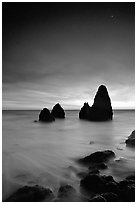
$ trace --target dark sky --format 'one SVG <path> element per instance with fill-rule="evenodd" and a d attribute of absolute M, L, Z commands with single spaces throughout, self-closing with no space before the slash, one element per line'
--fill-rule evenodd
<path fill-rule="evenodd" d="M 44 107 L 50 108 L 58 102 L 66 109 L 78 109 L 87 101 L 92 105 L 95 94 L 99 85 L 104 83 L 107 87 L 112 101 L 113 108 L 130 108 L 134 107 L 134 79 L 135 71 L 134 56 L 135 52 L 134 47 L 135 46 L 134 31 L 135 24 L 134 3 L 92 3 L 58 3 L 47 2 L 41 3 L 20 3 L 15 2 L 11 3 L 2 3 L 2 42 L 3 46 L 2 55 L 3 71 L 2 75 L 3 83 L 3 109 L 40 109 Z"/>

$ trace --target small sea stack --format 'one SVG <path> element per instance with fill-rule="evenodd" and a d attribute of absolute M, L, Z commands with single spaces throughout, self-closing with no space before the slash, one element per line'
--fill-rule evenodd
<path fill-rule="evenodd" d="M 88 113 L 89 115 L 90 107 L 88 103 L 84 103 L 83 107 L 82 107 L 80 112 L 79 113 L 79 118 L 82 119 L 87 119 Z"/>
<path fill-rule="evenodd" d="M 112 120 L 113 118 L 113 113 L 112 109 L 111 102 L 106 86 L 102 85 L 100 86 L 99 86 L 98 90 L 95 96 L 93 105 L 91 107 L 87 104 L 89 103 L 84 103 L 84 105 L 81 109 L 79 113 L 79 118 L 81 119 L 85 119 L 91 121 L 105 121 Z"/>
<path fill-rule="evenodd" d="M 64 110 L 58 102 L 53 108 L 51 112 L 51 114 L 52 114 L 54 118 L 65 118 L 65 111 Z"/>
<path fill-rule="evenodd" d="M 55 120 L 55 119 L 48 109 L 46 108 L 45 108 L 42 110 L 41 111 L 39 115 L 39 121 L 44 122 L 51 122 Z"/>
<path fill-rule="evenodd" d="M 132 131 L 131 135 L 130 135 L 126 141 L 125 141 L 127 146 L 135 146 L 135 131 L 136 130 Z"/>

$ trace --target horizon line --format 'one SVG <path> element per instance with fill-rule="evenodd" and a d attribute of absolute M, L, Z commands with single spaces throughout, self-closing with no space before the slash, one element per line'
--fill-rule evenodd
<path fill-rule="evenodd" d="M 43 109 L 2 109 L 2 111 L 40 111 Z M 118 110 L 135 110 L 135 108 L 116 108 L 112 109 L 113 111 Z M 79 111 L 82 109 L 64 109 L 64 111 Z M 49 109 L 50 111 L 53 109 Z"/>

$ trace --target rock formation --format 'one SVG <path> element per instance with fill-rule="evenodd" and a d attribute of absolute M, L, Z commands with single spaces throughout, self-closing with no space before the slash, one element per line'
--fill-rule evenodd
<path fill-rule="evenodd" d="M 104 85 L 101 85 L 98 89 L 98 90 L 95 96 L 93 105 L 91 107 L 87 104 L 89 103 L 84 103 L 84 105 L 81 109 L 79 113 L 79 117 L 80 119 L 84 119 L 92 121 L 103 121 L 112 120 L 113 116 L 113 112 L 112 110 L 110 97 L 109 97 L 107 89 Z"/>
<path fill-rule="evenodd" d="M 131 134 L 126 141 L 125 141 L 127 146 L 135 146 L 135 129 Z"/>
<path fill-rule="evenodd" d="M 65 118 L 65 111 L 64 110 L 58 102 L 53 108 L 51 112 L 51 114 L 54 116 L 52 117 L 59 118 Z"/>
<path fill-rule="evenodd" d="M 88 103 L 84 103 L 83 107 L 82 107 L 80 112 L 79 113 L 79 118 L 82 119 L 87 119 L 88 113 L 89 115 L 90 107 Z"/>
<path fill-rule="evenodd" d="M 52 200 L 54 196 L 51 190 L 38 185 L 34 185 L 36 186 L 26 186 L 22 187 L 19 189 L 5 201 L 8 202 L 39 202 L 44 200 L 45 201 L 50 201 Z"/>
<path fill-rule="evenodd" d="M 81 159 L 79 159 L 79 162 L 85 165 L 86 165 L 90 166 L 88 165 L 95 163 L 93 164 L 99 163 L 103 164 L 101 163 L 108 161 L 110 159 L 115 157 L 115 153 L 111 150 L 105 150 L 103 151 L 98 151 L 93 153 L 88 156 L 85 157 Z"/>
<path fill-rule="evenodd" d="M 110 158 L 111 159 L 115 157 L 115 153 L 111 150 L 106 150 L 102 151 L 98 151 L 91 154 L 90 155 L 85 157 L 78 160 L 81 164 L 88 167 L 88 170 L 81 172 L 80 172 L 76 175 L 81 178 L 80 183 L 80 192 L 84 192 L 84 196 L 86 192 L 88 196 L 89 195 L 90 195 L 89 202 L 134 202 L 135 200 L 135 175 L 130 175 L 124 179 L 120 181 L 115 181 L 112 175 L 102 175 L 98 169 L 102 169 L 105 167 L 103 162 L 108 162 Z"/>
<path fill-rule="evenodd" d="M 39 115 L 39 121 L 46 122 L 51 122 L 55 120 L 55 119 L 47 108 L 45 108 L 42 110 L 41 111 Z"/>
<path fill-rule="evenodd" d="M 81 179 L 80 183 L 80 187 L 90 194 L 91 195 L 93 195 L 89 202 L 105 202 L 103 201 L 112 202 L 118 201 L 121 202 L 134 202 L 135 200 L 135 177 L 131 176 L 129 177 L 131 178 L 127 178 L 119 182 L 116 182 L 112 176 L 95 174 L 90 174 L 90 173 L 85 176 L 85 177 Z M 102 199 L 104 198 L 105 200 Z"/>

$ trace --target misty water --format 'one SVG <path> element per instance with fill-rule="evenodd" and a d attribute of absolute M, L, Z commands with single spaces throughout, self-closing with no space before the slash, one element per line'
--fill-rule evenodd
<path fill-rule="evenodd" d="M 100 171 L 103 174 L 113 175 L 117 181 L 122 179 L 135 172 L 135 149 L 125 145 L 125 140 L 135 128 L 134 119 L 134 111 L 124 110 L 122 111 L 114 111 L 114 120 L 107 122 L 91 122 L 78 119 L 78 111 L 66 111 L 66 119 L 56 119 L 56 121 L 51 123 L 35 123 L 34 120 L 38 119 L 39 111 L 3 111 L 3 121 L 2 144 L 3 153 L 2 158 L 3 165 L 2 166 L 3 171 L 2 184 L 3 200 L 9 196 L 19 188 L 25 185 L 33 185 L 38 184 L 52 189 L 55 195 L 57 192 L 59 187 L 63 184 L 70 184 L 79 191 L 79 185 L 80 179 L 76 174 L 85 168 L 77 164 L 76 160 L 92 153 L 98 150 L 102 150 L 109 149 L 114 151 L 116 155 L 115 160 L 111 160 L 108 164 L 108 169 Z"/>

